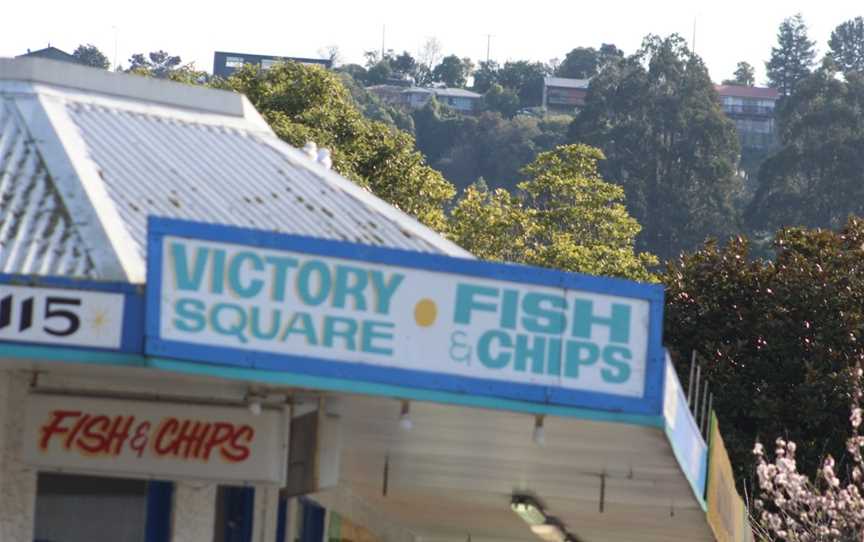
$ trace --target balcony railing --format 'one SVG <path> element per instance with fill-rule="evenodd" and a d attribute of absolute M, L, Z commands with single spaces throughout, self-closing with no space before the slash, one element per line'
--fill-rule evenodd
<path fill-rule="evenodd" d="M 722 104 L 723 111 L 728 114 L 738 114 L 760 116 L 774 116 L 774 107 L 752 105 L 730 104 Z"/>

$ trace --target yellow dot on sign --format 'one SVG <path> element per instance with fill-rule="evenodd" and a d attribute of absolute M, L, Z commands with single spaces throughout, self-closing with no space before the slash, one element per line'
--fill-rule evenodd
<path fill-rule="evenodd" d="M 437 317 L 437 307 L 434 301 L 425 297 L 415 305 L 414 316 L 417 324 L 422 327 L 427 327 L 433 325 Z"/>

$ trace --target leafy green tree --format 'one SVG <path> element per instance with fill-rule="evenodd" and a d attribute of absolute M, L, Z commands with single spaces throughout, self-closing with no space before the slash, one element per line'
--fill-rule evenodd
<path fill-rule="evenodd" d="M 736 69 L 733 74 L 733 79 L 724 80 L 722 84 L 731 85 L 738 85 L 751 87 L 755 85 L 755 71 L 754 67 L 745 61 L 740 61 L 737 65 Z"/>
<path fill-rule="evenodd" d="M 695 351 L 714 396 L 713 405 L 724 428 L 724 440 L 740 480 L 752 476 L 754 441 L 770 443 L 779 435 L 799 443 L 798 470 L 811 472 L 828 452 L 840 460 L 844 455 L 852 383 L 848 372 L 864 358 L 864 265 L 864 222 L 852 218 L 841 231 L 794 229 L 780 230 L 774 239 L 774 260 L 752 260 L 747 241 L 739 238 L 722 248 L 713 242 L 671 263 L 663 279 L 667 287 L 664 338 L 683 380 L 689 377 L 690 355 Z"/>
<path fill-rule="evenodd" d="M 566 145 L 540 155 L 522 171 L 527 179 L 520 183 L 517 197 L 502 189 L 491 191 L 482 183 L 468 187 L 452 212 L 450 232 L 456 242 L 484 259 L 505 260 L 586 273 L 622 277 L 640 280 L 653 280 L 647 268 L 657 262 L 652 255 L 634 252 L 634 240 L 640 226 L 625 210 L 621 188 L 603 181 L 597 170 L 597 162 L 604 157 L 599 150 L 583 145 Z"/>
<path fill-rule="evenodd" d="M 664 39 L 654 36 L 647 37 L 637 54 L 608 66 L 593 79 L 583 108 L 571 127 L 571 141 L 581 141 L 602 149 L 608 159 L 603 165 L 604 177 L 613 180 L 625 189 L 629 211 L 643 226 L 640 247 L 664 258 L 674 257 L 680 250 L 698 246 L 707 236 L 727 234 L 737 228 L 737 218 L 731 201 L 741 188 L 741 180 L 734 174 L 739 148 L 734 124 L 721 112 L 718 97 L 702 60 L 686 48 L 683 38 L 675 35 Z"/>
<path fill-rule="evenodd" d="M 340 81 L 350 93 L 356 108 L 361 111 L 364 117 L 371 120 L 379 121 L 414 135 L 415 128 L 413 119 L 409 112 L 397 107 L 390 106 L 373 93 L 369 91 L 361 84 L 347 73 L 343 71 L 338 71 Z"/>
<path fill-rule="evenodd" d="M 859 16 L 840 24 L 833 30 L 829 41 L 830 55 L 841 71 L 845 73 L 864 72 L 864 18 Z"/>
<path fill-rule="evenodd" d="M 555 75 L 559 77 L 581 79 L 585 79 L 593 77 L 597 73 L 599 60 L 599 54 L 597 50 L 592 47 L 577 47 L 570 51 L 566 56 L 564 60 L 557 68 Z"/>
<path fill-rule="evenodd" d="M 230 88 L 247 96 L 281 139 L 299 148 L 311 141 L 331 149 L 334 169 L 438 231 L 443 231 L 446 226 L 444 207 L 455 194 L 455 188 L 436 171 L 426 165 L 421 154 L 415 150 L 412 136 L 382 123 L 365 119 L 353 104 L 350 94 L 340 82 L 338 75 L 316 66 L 307 66 L 293 62 L 285 62 L 263 71 L 249 65 L 236 72 L 226 83 Z"/>
<path fill-rule="evenodd" d="M 359 64 L 347 64 L 341 66 L 335 70 L 337 72 L 347 74 L 355 81 L 360 84 L 366 85 L 367 75 L 367 69 Z"/>
<path fill-rule="evenodd" d="M 583 79 L 591 78 L 611 63 L 615 63 L 623 58 L 623 52 L 613 44 L 603 44 L 598 50 L 591 47 L 576 47 L 568 53 L 563 62 L 554 69 L 555 75 L 561 77 Z"/>
<path fill-rule="evenodd" d="M 615 63 L 625 57 L 623 51 L 613 44 L 609 44 L 603 43 L 598 51 L 598 71 L 604 69 L 607 65 Z"/>
<path fill-rule="evenodd" d="M 160 50 L 145 55 L 140 53 L 132 55 L 129 60 L 130 66 L 127 71 L 141 75 L 146 75 L 159 78 L 168 78 L 171 72 L 181 66 L 181 57 L 169 55 L 167 52 Z"/>
<path fill-rule="evenodd" d="M 474 73 L 473 90 L 476 92 L 485 94 L 490 89 L 492 85 L 498 83 L 498 72 L 500 71 L 500 67 L 496 61 L 481 61 Z"/>
<path fill-rule="evenodd" d="M 395 73 L 403 76 L 409 78 L 412 82 L 416 82 L 418 69 L 419 65 L 414 57 L 407 51 L 403 51 L 403 53 L 393 58 L 390 63 L 392 69 Z"/>
<path fill-rule="evenodd" d="M 514 90 L 507 89 L 494 82 L 484 96 L 484 102 L 485 106 L 488 110 L 497 112 L 507 118 L 512 118 L 519 109 L 520 105 L 518 96 Z"/>
<path fill-rule="evenodd" d="M 550 73 L 547 66 L 539 62 L 516 61 L 514 62 L 507 62 L 497 71 L 497 82 L 505 88 L 511 89 L 519 95 L 521 107 L 529 107 L 540 106 L 542 102 L 544 79 Z"/>
<path fill-rule="evenodd" d="M 90 44 L 84 45 L 80 45 L 74 50 L 73 55 L 78 63 L 88 66 L 97 68 L 106 69 L 110 68 L 110 60 L 94 45 Z"/>
<path fill-rule="evenodd" d="M 374 64 L 367 69 L 365 81 L 367 85 L 376 85 L 383 84 L 392 77 L 393 71 L 388 60 L 385 59 Z"/>
<path fill-rule="evenodd" d="M 464 187 L 483 177 L 493 186 L 514 189 L 520 178 L 520 168 L 535 159 L 538 150 L 535 140 L 541 136 L 538 120 L 530 117 L 520 116 L 510 120 L 503 118 L 499 113 L 487 112 L 475 117 L 467 117 L 457 120 L 452 130 L 456 136 L 449 140 L 445 152 L 431 164 L 459 187 Z"/>
<path fill-rule="evenodd" d="M 811 73 L 815 62 L 815 43 L 808 38 L 807 28 L 802 15 L 798 13 L 782 22 L 778 30 L 777 39 L 778 43 L 776 47 L 772 47 L 771 59 L 766 63 L 767 74 L 770 85 L 778 90 L 782 96 L 788 96 L 794 91 L 797 84 Z"/>
<path fill-rule="evenodd" d="M 780 148 L 765 161 L 760 169 L 756 193 L 747 213 L 748 223 L 758 231 L 765 232 L 784 225 L 801 225 L 809 227 L 841 227 L 849 214 L 864 215 L 864 88 L 864 74 L 850 72 L 845 81 L 839 79 L 831 66 L 827 64 L 799 83 L 795 92 L 780 108 L 778 118 Z"/>
<path fill-rule="evenodd" d="M 448 87 L 453 87 L 464 88 L 467 83 L 467 78 L 470 76 L 473 69 L 473 64 L 470 59 L 466 58 L 461 59 L 455 55 L 450 55 L 443 58 L 440 64 L 435 67 L 432 73 L 434 81 L 443 83 Z"/>

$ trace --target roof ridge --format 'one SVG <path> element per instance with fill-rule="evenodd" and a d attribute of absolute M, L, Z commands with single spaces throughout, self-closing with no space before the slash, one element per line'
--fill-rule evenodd
<path fill-rule="evenodd" d="M 53 85 L 173 106 L 192 110 L 203 111 L 238 117 L 243 117 L 246 111 L 243 103 L 245 99 L 242 95 L 229 91 L 195 86 L 182 83 L 130 74 L 120 73 L 50 59 L 29 57 L 0 58 L 0 80 L 10 80 Z"/>

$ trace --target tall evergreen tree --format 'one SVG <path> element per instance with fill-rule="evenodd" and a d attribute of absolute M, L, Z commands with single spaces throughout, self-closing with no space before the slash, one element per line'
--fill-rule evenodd
<path fill-rule="evenodd" d="M 739 147 L 734 125 L 722 113 L 717 95 L 706 68 L 701 59 L 688 50 L 681 36 L 674 35 L 665 39 L 649 35 L 638 53 L 608 66 L 593 79 L 583 109 L 571 127 L 571 139 L 600 147 L 608 159 L 602 167 L 604 177 L 624 187 L 629 211 L 643 226 L 639 247 L 666 258 L 676 255 L 680 250 L 697 246 L 708 236 L 725 234 L 735 230 L 736 220 L 731 198 L 740 190 L 740 179 L 734 174 Z"/>
<path fill-rule="evenodd" d="M 864 19 L 860 16 L 838 25 L 832 33 L 829 41 L 830 55 L 837 65 L 839 69 L 845 73 L 864 72 Z"/>
<path fill-rule="evenodd" d="M 798 13 L 792 17 L 785 19 L 779 27 L 777 37 L 778 42 L 777 47 L 772 47 L 771 59 L 766 63 L 767 74 L 770 85 L 775 88 L 784 96 L 790 95 L 797 84 L 811 73 L 815 63 L 816 52 L 815 43 L 808 38 L 807 28 L 802 15 Z"/>

